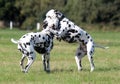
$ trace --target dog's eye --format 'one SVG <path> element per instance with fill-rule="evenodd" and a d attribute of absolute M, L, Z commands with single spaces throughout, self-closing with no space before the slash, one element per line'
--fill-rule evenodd
<path fill-rule="evenodd" d="M 48 15 L 47 17 L 51 19 L 50 15 L 49 17 Z"/>

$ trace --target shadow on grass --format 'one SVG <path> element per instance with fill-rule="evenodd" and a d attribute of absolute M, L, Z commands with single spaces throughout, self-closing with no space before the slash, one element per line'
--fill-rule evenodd
<path fill-rule="evenodd" d="M 115 71 L 120 71 L 120 66 L 112 66 L 114 67 L 109 67 L 97 68 L 94 70 L 97 72 L 102 72 Z"/>
<path fill-rule="evenodd" d="M 63 72 L 74 72 L 76 70 L 72 69 L 53 69 L 53 71 L 52 69 L 50 73 L 54 73 Z"/>
<path fill-rule="evenodd" d="M 90 72 L 90 69 L 85 69 L 87 68 L 84 69 L 81 71 L 76 70 L 78 69 L 55 69 L 51 70 L 50 74 L 51 73 L 61 73 L 65 72 L 69 73 L 80 72 Z"/>
<path fill-rule="evenodd" d="M 90 69 L 87 69 L 85 68 L 81 71 L 76 70 L 78 69 L 54 69 L 49 72 L 52 73 L 56 73 L 65 72 L 69 73 L 74 72 L 90 72 Z M 120 66 L 115 66 L 111 67 L 105 67 L 101 68 L 103 67 L 98 68 L 94 68 L 96 69 L 92 72 L 103 72 L 116 71 L 120 71 Z"/>

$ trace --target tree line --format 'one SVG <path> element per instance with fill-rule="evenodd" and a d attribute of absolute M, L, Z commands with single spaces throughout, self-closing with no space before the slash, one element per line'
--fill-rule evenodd
<path fill-rule="evenodd" d="M 45 17 L 46 12 L 51 9 L 56 9 L 61 11 L 67 17 L 71 20 L 75 22 L 76 24 L 80 25 L 81 23 L 90 24 L 108 24 L 116 26 L 120 26 L 120 0 L 0 0 L 0 21 L 3 21 L 7 23 L 7 22 L 12 21 L 16 23 L 16 25 L 23 29 L 25 29 L 28 27 L 32 29 L 33 28 L 35 28 L 36 24 L 36 22 L 40 22 L 41 23 Z"/>

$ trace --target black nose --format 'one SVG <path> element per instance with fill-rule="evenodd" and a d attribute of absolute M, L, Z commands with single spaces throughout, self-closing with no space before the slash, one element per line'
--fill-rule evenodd
<path fill-rule="evenodd" d="M 43 29 L 47 29 L 46 28 L 48 25 L 47 21 L 44 21 L 43 24 Z"/>

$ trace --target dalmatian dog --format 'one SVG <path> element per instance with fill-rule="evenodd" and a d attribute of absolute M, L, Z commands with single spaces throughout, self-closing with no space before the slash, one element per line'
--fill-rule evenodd
<path fill-rule="evenodd" d="M 18 51 L 19 49 L 21 53 L 22 51 L 22 58 L 20 62 L 20 64 L 22 72 L 27 73 L 30 67 L 34 61 L 36 56 L 35 51 L 39 53 L 40 54 L 42 54 L 42 59 L 44 67 L 44 69 L 46 72 L 50 72 L 50 67 L 49 63 L 50 57 L 50 51 L 52 50 L 53 46 L 53 39 L 54 35 L 49 31 L 45 30 L 40 31 L 42 32 L 32 33 L 34 32 L 28 33 L 24 35 L 18 40 L 11 39 L 12 42 L 16 44 L 18 44 Z M 26 65 L 24 68 L 24 60 L 26 56 L 28 60 Z"/>
<path fill-rule="evenodd" d="M 55 34 L 60 41 L 61 39 L 69 43 L 78 42 L 80 44 L 76 52 L 75 58 L 78 69 L 80 71 L 82 70 L 82 66 L 81 61 L 83 56 L 84 57 L 86 55 L 87 55 L 89 60 L 91 69 L 90 71 L 92 72 L 94 69 L 95 68 L 93 60 L 94 49 L 95 47 L 99 47 L 104 49 L 108 48 L 103 46 L 97 45 L 96 46 L 90 34 L 88 33 L 84 30 L 78 26 L 76 25 L 62 14 L 61 12 L 57 10 L 52 9 L 50 10 L 46 13 L 46 17 L 43 23 L 44 28 L 49 30 Z"/>

